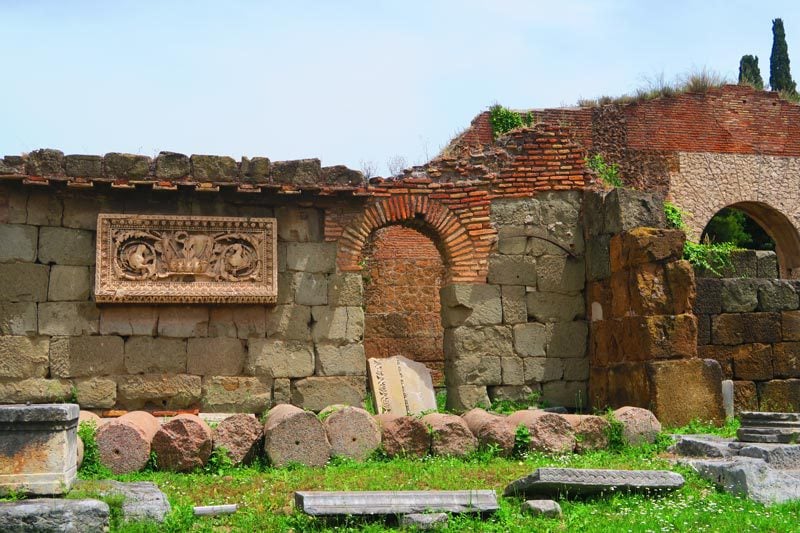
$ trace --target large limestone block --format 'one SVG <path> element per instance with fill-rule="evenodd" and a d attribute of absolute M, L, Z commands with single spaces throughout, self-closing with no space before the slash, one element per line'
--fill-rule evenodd
<path fill-rule="evenodd" d="M 666 221 L 663 206 L 663 197 L 656 194 L 624 188 L 616 188 L 605 197 L 604 204 L 604 229 L 606 233 L 614 234 L 640 227 L 659 228 L 665 227 Z"/>
<path fill-rule="evenodd" d="M 311 345 L 303 342 L 293 341 L 285 341 L 271 338 L 267 339 L 250 339 L 247 358 L 244 368 L 247 375 L 266 376 L 277 378 L 286 377 L 304 377 L 313 375 L 315 366 L 313 349 Z"/>
<path fill-rule="evenodd" d="M 39 229 L 38 258 L 41 263 L 53 263 L 61 265 L 92 266 L 95 262 L 95 256 L 94 233 L 90 231 L 67 228 L 45 226 Z"/>
<path fill-rule="evenodd" d="M 264 377 L 217 376 L 203 377 L 202 388 L 202 406 L 204 411 L 213 412 L 233 412 L 260 413 L 266 410 L 270 406 L 271 398 L 272 379 Z"/>
<path fill-rule="evenodd" d="M 321 213 L 318 209 L 310 208 L 282 207 L 278 207 L 275 212 L 278 224 L 278 236 L 280 240 L 291 242 L 318 242 L 323 240 L 323 223 Z"/>
<path fill-rule="evenodd" d="M 158 331 L 158 335 L 168 337 L 204 337 L 208 334 L 209 311 L 207 307 L 193 306 L 159 306 Z"/>
<path fill-rule="evenodd" d="M 527 320 L 526 293 L 524 286 L 515 286 L 507 285 L 501 287 L 502 309 L 502 322 L 505 324 L 516 324 L 525 323 Z"/>
<path fill-rule="evenodd" d="M 193 178 L 197 181 L 230 182 L 236 179 L 238 172 L 238 167 L 236 161 L 232 158 L 228 156 L 202 155 L 193 154 L 190 158 Z"/>
<path fill-rule="evenodd" d="M 36 304 L 32 302 L 0 302 L 0 335 L 34 335 L 38 332 Z"/>
<path fill-rule="evenodd" d="M 449 328 L 444 331 L 444 350 L 446 358 L 458 359 L 472 357 L 506 357 L 514 355 L 512 329 L 505 326 L 473 327 L 462 326 L 457 328 Z"/>
<path fill-rule="evenodd" d="M 47 377 L 49 362 L 49 340 L 45 337 L 7 336 L 7 334 L 0 337 L 0 378 L 22 378 Z"/>
<path fill-rule="evenodd" d="M 417 417 L 403 416 L 387 413 L 374 416 L 381 429 L 383 451 L 390 457 L 423 457 L 428 454 L 431 443 L 431 436 L 425 423 Z"/>
<path fill-rule="evenodd" d="M 64 158 L 66 174 L 73 177 L 98 178 L 102 176 L 102 157 L 95 155 L 83 155 L 76 154 L 72 155 L 68 155 Z"/>
<path fill-rule="evenodd" d="M 442 321 L 444 327 L 491 325 L 499 324 L 503 321 L 500 287 L 493 285 L 465 284 L 450 284 L 440 289 L 440 296 L 442 307 Z"/>
<path fill-rule="evenodd" d="M 28 403 L 63 402 L 70 398 L 71 394 L 71 384 L 68 380 L 37 378 L 21 379 L 15 378 L 8 378 L 10 379 L 0 380 L 0 403 Z"/>
<path fill-rule="evenodd" d="M 149 413 L 142 411 L 132 411 L 114 420 L 104 423 L 97 429 L 96 438 L 100 461 L 116 475 L 139 471 L 144 468 L 150 457 L 152 441 L 160 426 L 158 420 Z"/>
<path fill-rule="evenodd" d="M 570 381 L 559 380 L 542 384 L 542 399 L 549 404 L 582 410 L 587 406 L 588 402 L 587 383 L 584 381 Z"/>
<path fill-rule="evenodd" d="M 713 360 L 692 359 L 688 360 L 651 362 L 647 364 L 647 370 L 652 398 L 653 412 L 662 423 L 671 426 L 682 426 L 695 419 L 706 420 L 716 424 L 722 424 L 725 420 L 722 398 L 722 372 L 719 364 Z"/>
<path fill-rule="evenodd" d="M 158 308 L 153 306 L 133 305 L 122 306 L 118 305 L 105 306 L 100 309 L 100 322 L 99 327 L 101 335 L 142 336 L 155 336 L 158 322 Z"/>
<path fill-rule="evenodd" d="M 306 341 L 311 340 L 311 333 L 310 326 L 312 319 L 311 308 L 308 306 L 290 304 L 288 305 L 277 305 L 267 310 L 266 317 L 266 336 L 289 340 Z"/>
<path fill-rule="evenodd" d="M 272 162 L 271 176 L 275 183 L 284 184 L 289 184 L 297 186 L 312 186 L 320 183 L 321 171 L 320 160 L 315 158 L 305 159 Z"/>
<path fill-rule="evenodd" d="M 229 306 L 211 307 L 210 312 L 210 319 L 208 331 L 210 337 L 230 337 L 244 339 L 255 337 L 263 337 L 266 333 L 266 307 L 257 305 L 239 305 L 235 306 Z"/>
<path fill-rule="evenodd" d="M 333 272 L 335 268 L 336 252 L 337 248 L 335 243 L 314 243 L 310 242 L 299 243 L 291 242 L 287 244 L 286 266 L 288 270 L 308 272 L 327 273 Z"/>
<path fill-rule="evenodd" d="M 441 413 L 430 413 L 422 417 L 422 421 L 429 426 L 432 437 L 431 451 L 433 455 L 442 456 L 464 457 L 474 451 L 477 447 L 477 439 L 473 434 L 464 420 L 457 415 Z"/>
<path fill-rule="evenodd" d="M 9 302 L 45 302 L 47 297 L 49 274 L 49 267 L 45 265 L 26 263 L 11 263 L 7 264 L 0 264 L 0 301 Z"/>
<path fill-rule="evenodd" d="M 305 272 L 297 272 L 295 276 L 294 284 L 295 288 L 295 302 L 299 304 L 312 306 L 317 305 L 328 305 L 328 278 L 326 274 Z"/>
<path fill-rule="evenodd" d="M 488 280 L 490 284 L 505 285 L 523 285 L 534 286 L 537 282 L 537 259 L 529 255 L 494 255 L 489 258 Z"/>
<path fill-rule="evenodd" d="M 204 375 L 236 375 L 241 374 L 245 359 L 246 353 L 242 340 L 236 338 L 218 337 L 210 337 L 208 338 L 189 338 L 187 342 L 187 372 L 191 374 Z"/>
<path fill-rule="evenodd" d="M 53 376 L 62 378 L 88 376 L 124 374 L 124 345 L 121 337 L 111 336 L 88 336 L 86 337 L 59 337 L 51 340 L 50 351 L 50 371 Z"/>
<path fill-rule="evenodd" d="M 492 201 L 490 214 L 492 223 L 498 226 L 515 226 L 536 225 L 540 223 L 541 219 L 541 208 L 540 201 L 535 198 L 499 198 Z"/>
<path fill-rule="evenodd" d="M 114 407 L 116 403 L 116 382 L 111 379 L 96 377 L 75 380 L 75 389 L 77 402 L 81 407 L 85 408 L 106 409 Z"/>
<path fill-rule="evenodd" d="M 360 306 L 363 302 L 363 277 L 358 273 L 339 273 L 330 276 L 328 286 L 328 304 L 334 306 Z"/>
<path fill-rule="evenodd" d="M 28 198 L 27 206 L 27 217 L 25 222 L 30 225 L 43 226 L 59 226 L 62 221 L 62 216 L 63 208 L 60 199 L 48 191 L 31 191 Z"/>
<path fill-rule="evenodd" d="M 543 357 L 546 355 L 547 333 L 546 325 L 532 322 L 515 325 L 513 329 L 514 347 L 515 352 L 523 357 Z"/>
<path fill-rule="evenodd" d="M 588 332 L 588 325 L 586 321 L 572 321 L 568 322 L 551 323 L 547 325 L 547 357 L 552 358 L 584 358 L 586 351 Z"/>
<path fill-rule="evenodd" d="M 38 304 L 38 323 L 40 333 L 44 335 L 75 336 L 96 334 L 99 329 L 99 311 L 94 302 L 47 302 Z"/>
<path fill-rule="evenodd" d="M 198 403 L 201 397 L 201 377 L 182 374 L 175 375 L 153 374 L 138 375 L 120 376 L 117 380 L 118 385 L 117 396 L 120 407 L 130 409 L 139 409 L 148 404 L 166 409 L 180 409 L 187 408 Z"/>
<path fill-rule="evenodd" d="M 366 358 L 363 343 L 340 346 L 328 344 L 320 344 L 316 346 L 316 374 L 320 376 L 353 375 L 364 375 L 366 372 Z"/>
<path fill-rule="evenodd" d="M 449 386 L 447 393 L 447 410 L 458 413 L 480 406 L 489 406 L 490 402 L 486 386 L 476 385 L 463 385 L 459 386 Z"/>
<path fill-rule="evenodd" d="M 0 224 L 0 263 L 23 262 L 35 262 L 37 255 L 38 233 L 38 228 L 35 226 L 16 224 Z"/>
<path fill-rule="evenodd" d="M 545 323 L 552 322 L 563 322 L 585 317 L 585 305 L 583 296 L 580 294 L 571 295 L 549 292 L 532 291 L 527 293 L 527 306 L 528 316 L 536 319 L 536 321 Z"/>
<path fill-rule="evenodd" d="M 53 265 L 50 272 L 50 278 L 48 296 L 48 301 L 81 301 L 88 300 L 91 294 L 92 288 L 92 284 L 89 267 L 79 266 Z"/>
<path fill-rule="evenodd" d="M 106 176 L 112 176 L 118 178 L 125 178 L 135 180 L 141 179 L 148 176 L 151 162 L 151 158 L 146 156 L 134 154 L 112 152 L 105 155 L 103 160 Z"/>
<path fill-rule="evenodd" d="M 326 306 L 317 306 L 312 308 L 312 315 L 314 322 L 312 328 L 312 337 L 315 343 L 331 342 L 340 344 L 358 342 L 363 339 L 364 331 L 364 310 L 360 307 L 341 307 L 333 308 Z"/>
<path fill-rule="evenodd" d="M 574 258 L 563 255 L 546 255 L 536 259 L 537 280 L 536 285 L 538 291 L 571 294 L 583 290 L 585 282 L 585 264 L 583 258 Z"/>
<path fill-rule="evenodd" d="M 729 313 L 712 316 L 711 335 L 713 344 L 720 344 L 733 345 L 751 343 L 772 343 L 779 342 L 781 338 L 781 317 L 779 313 L 763 312 L 754 312 L 752 313 Z"/>
<path fill-rule="evenodd" d="M 331 447 L 331 452 L 333 456 L 347 457 L 359 461 L 365 460 L 377 450 L 381 443 L 381 431 L 378 424 L 366 410 L 351 406 L 336 405 L 327 407 L 320 412 L 320 417 L 323 422 Z"/>
<path fill-rule="evenodd" d="M 289 404 L 282 404 L 274 407 L 269 411 L 264 428 L 265 439 L 264 444 L 265 453 L 272 465 L 279 467 L 292 463 L 297 463 L 309 466 L 324 466 L 330 458 L 331 448 L 323 425 L 314 414 Z"/>
<path fill-rule="evenodd" d="M 671 229 L 662 229 L 651 227 L 637 227 L 613 236 L 610 242 L 611 271 L 615 272 L 647 263 L 664 263 L 681 259 L 683 255 L 683 248 L 686 238 L 683 231 Z"/>
<path fill-rule="evenodd" d="M 253 416 L 242 413 L 238 413 L 224 419 L 213 429 L 213 446 L 215 450 L 221 448 L 226 451 L 228 456 L 235 465 L 249 463 L 258 456 L 263 446 L 263 425 Z"/>
<path fill-rule="evenodd" d="M 124 350 L 125 354 L 124 359 L 125 371 L 130 374 L 155 373 L 186 373 L 187 358 L 186 351 L 186 340 L 164 337 L 138 336 L 129 336 L 125 341 Z"/>
<path fill-rule="evenodd" d="M 190 414 L 179 414 L 162 425 L 153 437 L 152 442 L 152 448 L 156 455 L 160 469 L 176 472 L 188 472 L 205 465 L 211 455 L 213 443 L 213 434 L 209 426 L 198 416 Z"/>
<path fill-rule="evenodd" d="M 365 377 L 353 376 L 336 376 L 334 377 L 309 377 L 292 382 L 291 395 L 292 403 L 312 411 L 319 411 L 329 405 L 340 404 L 358 406 L 362 405 L 366 391 L 366 382 Z"/>

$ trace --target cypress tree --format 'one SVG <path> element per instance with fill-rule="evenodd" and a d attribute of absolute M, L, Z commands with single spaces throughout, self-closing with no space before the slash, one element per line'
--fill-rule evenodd
<path fill-rule="evenodd" d="M 780 18 L 773 20 L 772 32 L 773 30 L 773 42 L 770 59 L 770 88 L 774 91 L 784 91 L 791 94 L 796 94 L 796 84 L 791 78 L 787 44 L 782 20 Z"/>
<path fill-rule="evenodd" d="M 750 85 L 760 90 L 763 89 L 763 81 L 758 64 L 758 57 L 751 55 L 743 55 L 740 61 L 738 83 L 743 84 Z"/>

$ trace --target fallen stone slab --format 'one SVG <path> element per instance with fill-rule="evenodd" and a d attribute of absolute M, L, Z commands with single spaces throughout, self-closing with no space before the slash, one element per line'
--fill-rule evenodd
<path fill-rule="evenodd" d="M 414 528 L 418 530 L 428 530 L 442 527 L 447 523 L 449 516 L 447 513 L 411 513 L 413 514 L 403 515 L 400 519 L 400 526 L 410 528 Z"/>
<path fill-rule="evenodd" d="M 121 482 L 112 480 L 94 481 L 82 480 L 76 483 L 74 490 L 83 491 L 89 493 L 95 493 L 101 497 L 112 495 L 123 496 L 122 515 L 125 521 L 140 521 L 147 520 L 161 523 L 172 508 L 166 496 L 154 482 Z"/>
<path fill-rule="evenodd" d="M 158 420 L 149 413 L 142 411 L 132 411 L 116 419 L 102 424 L 98 429 L 96 435 L 100 462 L 115 474 L 120 474 L 136 472 L 144 468 L 150 457 L 152 440 L 160 426 Z"/>
<path fill-rule="evenodd" d="M 425 457 L 430 449 L 431 437 L 426 425 L 419 418 L 408 416 L 400 416 L 389 413 L 374 416 L 381 429 L 381 436 L 383 451 L 390 457 L 402 456 L 413 457 Z"/>
<path fill-rule="evenodd" d="M 562 511 L 560 505 L 556 502 L 552 500 L 526 500 L 521 507 L 521 512 L 529 514 L 533 516 L 542 516 L 548 518 L 560 518 L 562 515 Z"/>
<path fill-rule="evenodd" d="M 308 466 L 324 466 L 330 458 L 331 448 L 323 425 L 313 413 L 305 411 L 290 404 L 279 404 L 271 409 L 268 413 L 264 429 L 265 440 L 264 445 L 265 453 L 272 465 L 280 467 L 292 463 L 302 464 Z"/>
<path fill-rule="evenodd" d="M 441 456 L 463 457 L 473 452 L 477 447 L 477 439 L 472 433 L 464 420 L 459 415 L 440 413 L 430 413 L 422 417 L 422 421 L 429 426 L 432 435 L 431 446 L 432 455 Z"/>
<path fill-rule="evenodd" d="M 203 466 L 207 463 L 212 451 L 213 443 L 213 433 L 207 424 L 196 415 L 188 414 L 179 414 L 161 426 L 154 436 L 152 442 L 152 448 L 156 455 L 159 468 L 164 470 L 176 472 L 187 472 Z"/>
<path fill-rule="evenodd" d="M 320 413 L 327 436 L 331 445 L 331 454 L 335 456 L 347 457 L 361 462 L 366 459 L 381 446 L 381 430 L 378 423 L 366 410 L 352 406 L 338 405 L 323 409 Z"/>
<path fill-rule="evenodd" d="M 368 491 L 346 492 L 310 491 L 295 491 L 295 506 L 307 514 L 315 516 L 354 515 L 403 515 L 432 512 L 467 513 L 488 513 L 496 511 L 498 506 L 495 490 L 463 490 L 459 491 Z"/>
<path fill-rule="evenodd" d="M 713 435 L 677 435 L 675 443 L 668 450 L 681 456 L 696 457 L 708 457 L 721 458 L 736 455 L 736 450 L 731 447 L 733 439 L 720 437 Z"/>
<path fill-rule="evenodd" d="M 0 523 L 3 531 L 16 532 L 76 532 L 85 533 L 103 532 L 108 530 L 110 510 L 107 504 L 101 501 L 92 499 L 66 499 L 42 498 L 4 502 L 0 502 Z"/>
<path fill-rule="evenodd" d="M 684 485 L 684 478 L 675 472 L 660 470 L 615 470 L 559 468 L 539 468 L 529 475 L 514 481 L 505 488 L 504 496 L 526 496 L 587 495 L 600 494 L 606 492 L 646 492 L 676 490 Z"/>
<path fill-rule="evenodd" d="M 732 443 L 731 447 L 736 451 L 739 456 L 761 459 L 768 463 L 771 467 L 781 469 L 800 469 L 800 445 L 792 444 L 750 443 Z"/>
<path fill-rule="evenodd" d="M 694 459 L 683 462 L 698 472 L 700 476 L 714 483 L 727 492 L 738 495 L 745 496 L 764 505 L 768 505 L 800 499 L 800 472 L 774 469 L 762 460 L 744 457 L 738 457 L 725 460 L 704 460 Z"/>
<path fill-rule="evenodd" d="M 235 465 L 248 463 L 257 457 L 263 444 L 263 426 L 256 418 L 247 414 L 240 413 L 232 415 L 220 421 L 213 431 L 213 445 L 214 449 L 224 448 L 232 462 Z"/>
<path fill-rule="evenodd" d="M 76 480 L 78 451 L 77 434 L 79 407 L 74 404 L 42 404 L 38 405 L 0 405 L 0 495 L 13 492 L 40 495 L 54 495 L 66 493 Z"/>

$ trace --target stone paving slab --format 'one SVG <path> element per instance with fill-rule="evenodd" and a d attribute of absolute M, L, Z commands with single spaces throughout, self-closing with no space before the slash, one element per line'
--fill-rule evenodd
<path fill-rule="evenodd" d="M 123 496 L 122 511 L 123 518 L 127 521 L 136 521 L 149 520 L 161 523 L 172 508 L 166 496 L 154 482 L 120 482 L 112 480 L 96 481 L 81 481 L 76 482 L 75 489 L 98 494 L 99 496 L 118 495 Z"/>
<path fill-rule="evenodd" d="M 532 473 L 509 484 L 504 491 L 504 496 L 526 496 L 589 495 L 612 491 L 625 492 L 641 492 L 675 490 L 681 488 L 685 482 L 683 477 L 675 472 L 660 470 L 618 470 L 555 468 L 539 468 Z"/>
<path fill-rule="evenodd" d="M 787 502 L 800 499 L 800 470 L 781 470 L 772 468 L 763 460 L 744 457 L 735 457 L 730 459 L 714 460 L 688 459 L 680 462 L 693 468 L 702 477 L 716 484 L 729 493 L 745 496 L 764 505 Z"/>
<path fill-rule="evenodd" d="M 99 500 L 87 499 L 69 499 L 41 498 L 6 502 L 0 502 L 0 530 L 12 532 L 73 532 L 88 533 L 103 532 L 108 530 L 110 510 L 107 504 Z"/>
<path fill-rule="evenodd" d="M 315 516 L 350 515 L 404 515 L 431 512 L 472 513 L 487 513 L 497 511 L 498 505 L 495 490 L 464 490 L 460 491 L 356 491 L 352 492 L 342 491 L 295 491 L 295 506 L 307 514 Z"/>
<path fill-rule="evenodd" d="M 670 451 L 683 456 L 698 457 L 728 457 L 736 454 L 736 450 L 732 448 L 733 438 L 724 438 L 712 435 L 677 435 L 674 445 L 670 447 Z"/>

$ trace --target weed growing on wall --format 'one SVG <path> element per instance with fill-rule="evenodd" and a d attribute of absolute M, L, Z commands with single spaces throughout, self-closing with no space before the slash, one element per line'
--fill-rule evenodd
<path fill-rule="evenodd" d="M 530 127 L 536 122 L 533 112 L 529 112 L 525 114 L 520 113 L 496 104 L 490 108 L 490 121 L 494 137 L 495 138 L 511 130 L 525 126 Z"/>
<path fill-rule="evenodd" d="M 79 424 L 78 431 L 78 435 L 82 440 L 84 447 L 84 455 L 83 462 L 78 473 L 82 479 L 97 479 L 109 477 L 113 474 L 108 468 L 101 464 L 99 450 L 96 440 L 96 433 L 97 427 L 95 422 L 91 421 L 84 421 Z"/>
<path fill-rule="evenodd" d="M 734 243 L 730 242 L 717 243 L 708 241 L 700 243 L 691 241 L 687 238 L 684 245 L 683 258 L 688 261 L 696 268 L 708 271 L 718 276 L 722 276 L 722 271 L 732 267 L 731 254 L 739 249 Z M 691 215 L 671 202 L 664 202 L 664 210 L 668 227 L 686 232 L 688 227 L 684 219 Z"/>
<path fill-rule="evenodd" d="M 616 188 L 625 186 L 619 174 L 619 169 L 616 163 L 608 164 L 601 154 L 596 154 L 590 157 L 587 157 L 586 162 L 587 167 L 595 172 L 605 185 Z"/>

